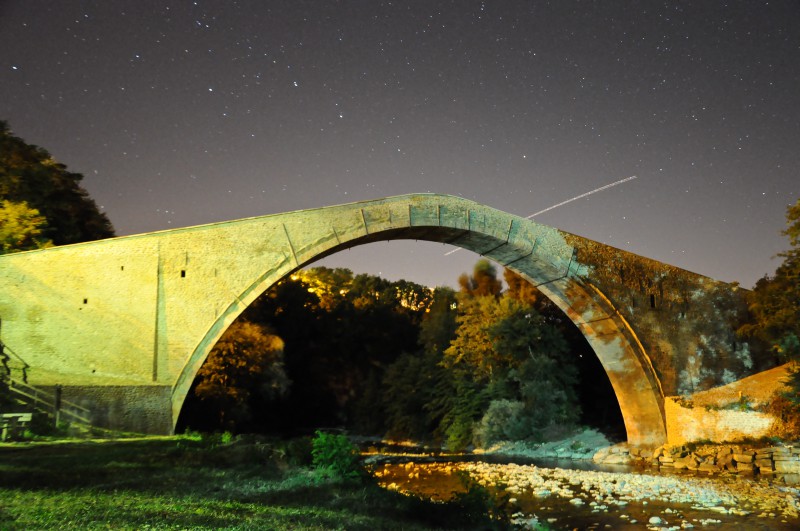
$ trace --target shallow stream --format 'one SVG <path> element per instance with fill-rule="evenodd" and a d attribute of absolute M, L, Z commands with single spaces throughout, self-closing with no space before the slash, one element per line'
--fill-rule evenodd
<path fill-rule="evenodd" d="M 517 523 L 541 522 L 554 529 L 677 529 L 695 527 L 712 527 L 716 529 L 760 529 L 793 530 L 800 529 L 798 488 L 790 484 L 794 478 L 726 475 L 716 476 L 691 471 L 669 471 L 620 465 L 598 465 L 590 461 L 519 459 L 503 456 L 432 453 L 415 454 L 413 449 L 403 448 L 401 453 L 384 453 L 390 448 L 381 448 L 379 453 L 365 453 L 365 460 L 383 487 L 436 500 L 445 500 L 466 489 L 460 475 L 465 472 L 486 486 L 516 514 Z"/>

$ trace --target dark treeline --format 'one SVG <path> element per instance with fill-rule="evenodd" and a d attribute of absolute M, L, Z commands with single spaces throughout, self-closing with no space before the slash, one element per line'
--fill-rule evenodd
<path fill-rule="evenodd" d="M 403 280 L 394 282 L 370 275 L 354 275 L 349 270 L 320 268 L 297 272 L 260 297 L 223 336 L 198 375 L 184 407 L 178 427 L 204 431 L 223 430 L 288 434 L 308 432 L 318 427 L 344 427 L 355 433 L 440 442 L 454 449 L 506 439 L 541 439 L 558 436 L 578 423 L 592 424 L 622 435 L 623 426 L 618 406 L 603 369 L 578 330 L 525 280 L 509 271 L 503 273 L 508 287 L 505 291 L 494 267 L 482 259 L 471 275 L 461 275 L 459 291 L 443 287 L 434 290 Z"/>
<path fill-rule="evenodd" d="M 12 134 L 6 122 L 0 120 L 0 253 L 95 240 L 114 236 L 114 230 L 107 216 L 99 210 L 95 202 L 81 185 L 83 174 L 68 171 L 66 166 L 55 161 L 46 150 L 28 143 Z"/>

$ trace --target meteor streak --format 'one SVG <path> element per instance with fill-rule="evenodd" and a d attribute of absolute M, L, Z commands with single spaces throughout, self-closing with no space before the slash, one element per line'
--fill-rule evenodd
<path fill-rule="evenodd" d="M 530 219 L 544 213 L 572 202 L 586 197 L 632 180 L 636 179 L 638 177 L 634 175 L 629 177 L 622 179 L 587 192 L 554 205 L 527 216 L 525 219 Z M 461 248 L 457 248 L 445 253 L 445 257 L 461 250 Z"/>
<path fill-rule="evenodd" d="M 526 219 L 530 219 L 534 217 L 569 203 L 586 197 L 591 195 L 637 178 L 638 177 L 634 175 L 606 185 L 585 193 L 559 203 L 530 215 L 526 216 Z"/>

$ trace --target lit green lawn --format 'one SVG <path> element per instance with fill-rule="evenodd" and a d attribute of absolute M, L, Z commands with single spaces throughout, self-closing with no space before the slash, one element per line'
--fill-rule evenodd
<path fill-rule="evenodd" d="M 174 437 L 98 442 L 34 445 L 0 445 L 0 529 L 197 529 L 206 528 L 253 529 L 417 529 L 485 527 L 486 522 L 466 522 L 463 509 L 452 505 L 436 505 L 382 490 L 370 482 L 321 481 L 310 468 L 301 465 L 305 455 L 292 444 L 237 440 L 228 445 L 206 439 Z"/>

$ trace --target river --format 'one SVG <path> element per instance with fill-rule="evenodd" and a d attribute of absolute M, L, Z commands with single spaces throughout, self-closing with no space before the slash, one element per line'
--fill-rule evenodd
<path fill-rule="evenodd" d="M 520 526 L 531 528 L 537 523 L 556 529 L 683 529 L 695 527 L 712 527 L 716 529 L 800 530 L 800 491 L 790 477 L 769 477 L 729 475 L 711 476 L 704 473 L 681 471 L 660 472 L 656 469 L 616 465 L 597 465 L 589 461 L 513 459 L 505 456 L 387 453 L 367 455 L 365 460 L 383 487 L 436 500 L 445 500 L 466 489 L 460 475 L 465 473 L 492 491 L 499 502 L 506 505 Z"/>

